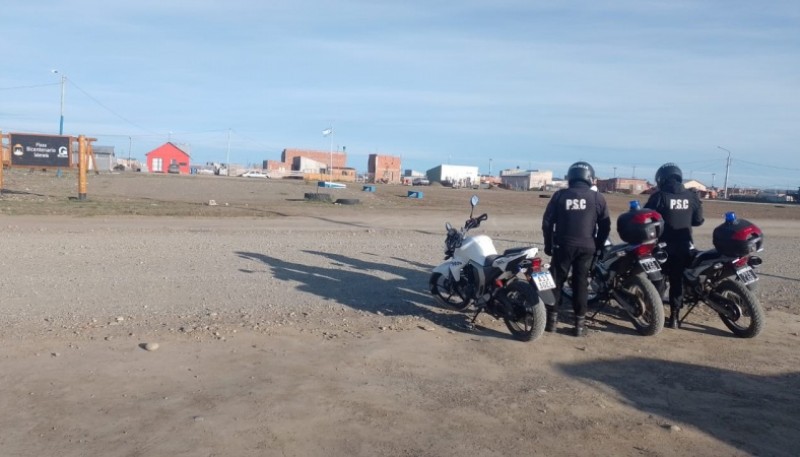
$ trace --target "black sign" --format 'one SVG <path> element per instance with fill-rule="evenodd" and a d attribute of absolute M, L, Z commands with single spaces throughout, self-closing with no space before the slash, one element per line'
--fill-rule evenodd
<path fill-rule="evenodd" d="M 14 134 L 10 134 L 11 158 L 11 166 L 18 166 L 43 167 L 63 167 L 67 168 L 71 165 L 70 156 L 71 158 L 70 150 L 71 142 L 69 136 L 52 136 L 21 134 Z"/>

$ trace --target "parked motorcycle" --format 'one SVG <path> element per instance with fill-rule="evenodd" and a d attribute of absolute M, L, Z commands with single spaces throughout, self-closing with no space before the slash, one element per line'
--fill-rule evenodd
<path fill-rule="evenodd" d="M 589 285 L 588 303 L 591 308 L 596 308 L 592 318 L 610 304 L 617 303 L 633 324 L 637 332 L 645 336 L 654 336 L 662 331 L 664 324 L 664 309 L 661 297 L 653 283 L 662 281 L 661 264 L 667 258 L 661 256 L 657 240 L 663 229 L 663 220 L 656 211 L 639 209 L 638 202 L 634 201 L 631 206 L 631 211 L 620 216 L 617 222 L 617 231 L 624 242 L 617 244 L 607 243 L 600 256 L 593 263 Z M 571 281 L 567 281 L 561 292 L 572 300 Z"/>
<path fill-rule="evenodd" d="M 553 302 L 553 296 L 550 291 L 555 285 L 546 265 L 538 255 L 537 247 L 522 247 L 509 249 L 498 255 L 490 236 L 483 235 L 468 235 L 469 231 L 478 227 L 489 218 L 486 213 L 473 218 L 474 209 L 480 199 L 472 195 L 470 215 L 460 230 L 454 228 L 448 221 L 445 226 L 448 233 L 445 242 L 445 261 L 433 270 L 429 283 L 431 294 L 444 306 L 457 310 L 464 310 L 471 305 L 477 307 L 472 324 L 481 312 L 485 312 L 498 319 L 502 319 L 513 336 L 520 341 L 532 341 L 543 335 L 545 324 L 545 308 L 542 298 Z"/>
<path fill-rule="evenodd" d="M 690 254 L 690 262 L 683 275 L 683 304 L 690 306 L 681 319 L 681 324 L 699 303 L 704 303 L 717 312 L 722 321 L 738 338 L 753 338 L 761 332 L 765 319 L 764 312 L 757 297 L 752 292 L 758 279 L 756 268 L 762 264 L 762 259 L 753 253 L 763 251 L 763 234 L 757 226 L 743 219 L 737 219 L 735 213 L 731 212 L 725 214 L 725 222 L 714 229 L 713 238 L 714 249 L 703 251 L 693 249 Z M 662 293 L 668 290 L 669 284 L 665 277 L 660 286 Z"/>

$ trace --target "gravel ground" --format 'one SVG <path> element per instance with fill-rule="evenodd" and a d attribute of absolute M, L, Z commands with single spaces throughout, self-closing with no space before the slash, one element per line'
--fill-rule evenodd
<path fill-rule="evenodd" d="M 541 242 L 541 214 L 547 201 L 540 193 L 424 187 L 424 199 L 408 199 L 406 186 L 378 186 L 376 193 L 362 192 L 360 184 L 332 193 L 335 198 L 360 199 L 358 206 L 306 202 L 303 194 L 322 192 L 311 183 L 240 178 L 130 174 L 89 175 L 88 201 L 77 201 L 77 181 L 72 174 L 57 178 L 53 172 L 6 170 L 0 203 L 3 331 L 0 407 L 8 413 L 0 419 L 0 455 L 238 455 L 511 455 L 795 455 L 798 444 L 800 308 L 797 304 L 800 207 L 706 202 L 707 223 L 697 231 L 697 246 L 710 246 L 712 228 L 729 209 L 757 223 L 767 235 L 758 296 L 768 315 L 764 333 L 754 340 L 735 339 L 715 316 L 704 310 L 695 311 L 682 331 L 666 330 L 652 339 L 638 336 L 628 322 L 612 314 L 600 314 L 590 324 L 590 337 L 579 340 L 568 336 L 568 325 L 529 344 L 512 341 L 502 323 L 481 316 L 477 330 L 467 331 L 465 323 L 471 316 L 437 308 L 426 290 L 429 271 L 443 259 L 444 221 L 460 224 L 468 216 L 470 194 L 480 195 L 479 211 L 491 216 L 480 230 L 493 238 L 499 249 Z M 626 208 L 629 197 L 608 195 L 614 217 Z"/>

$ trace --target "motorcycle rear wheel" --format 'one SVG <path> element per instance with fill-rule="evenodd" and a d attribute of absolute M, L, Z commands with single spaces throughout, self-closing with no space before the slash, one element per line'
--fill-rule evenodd
<path fill-rule="evenodd" d="M 449 309 L 460 311 L 464 310 L 471 304 L 471 300 L 463 296 L 463 293 L 457 283 L 453 282 L 451 276 L 440 273 L 433 273 L 430 278 L 429 282 L 430 292 L 440 304 Z"/>
<path fill-rule="evenodd" d="M 533 287 L 525 281 L 512 281 L 505 287 L 503 300 L 508 307 L 503 319 L 507 327 L 515 339 L 525 342 L 536 340 L 544 333 L 546 317 L 545 307 L 537 300 Z"/>
<path fill-rule="evenodd" d="M 737 337 L 744 338 L 752 338 L 756 336 L 761 332 L 764 322 L 764 314 L 760 304 L 751 291 L 742 283 L 738 281 L 728 279 L 721 282 L 716 290 L 724 297 L 732 301 L 738 305 L 741 312 L 741 316 L 735 320 L 730 319 L 720 314 L 720 317 L 723 322 Z"/>
<path fill-rule="evenodd" d="M 629 278 L 624 285 L 625 289 L 636 299 L 632 304 L 638 309 L 636 313 L 626 312 L 638 333 L 644 336 L 654 336 L 661 332 L 663 329 L 665 319 L 663 302 L 657 289 L 649 279 L 643 274 L 638 274 Z"/>

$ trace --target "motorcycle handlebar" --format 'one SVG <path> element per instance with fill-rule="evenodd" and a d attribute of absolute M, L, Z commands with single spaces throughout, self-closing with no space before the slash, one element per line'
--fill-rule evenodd
<path fill-rule="evenodd" d="M 468 230 L 479 227 L 480 223 L 487 220 L 489 216 L 485 213 L 476 218 L 472 218 L 468 219 L 465 223 L 465 229 Z"/>

